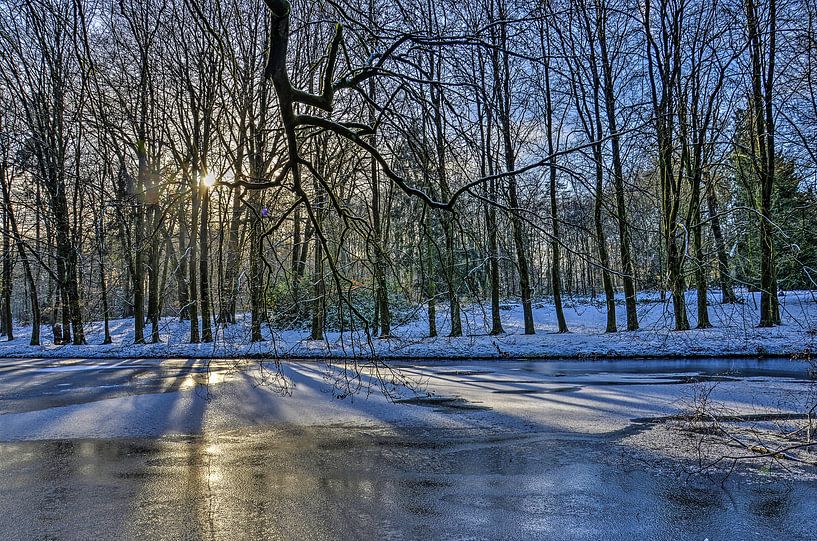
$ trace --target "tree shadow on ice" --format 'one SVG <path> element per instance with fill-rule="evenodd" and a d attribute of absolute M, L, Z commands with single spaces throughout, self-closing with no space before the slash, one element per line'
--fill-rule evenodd
<path fill-rule="evenodd" d="M 116 365 L 61 365 L 36 369 L 33 378 L 30 371 L 1 375 L 0 379 L 6 388 L 12 389 L 0 401 L 6 414 L 0 417 L 0 437 L 7 440 L 38 438 L 71 437 L 76 434 L 88 434 L 101 437 L 120 436 L 145 436 L 156 437 L 171 433 L 200 433 L 208 400 L 206 394 L 196 391 L 196 378 L 210 370 L 207 362 L 194 359 L 188 359 L 168 366 L 154 362 L 125 361 Z"/>

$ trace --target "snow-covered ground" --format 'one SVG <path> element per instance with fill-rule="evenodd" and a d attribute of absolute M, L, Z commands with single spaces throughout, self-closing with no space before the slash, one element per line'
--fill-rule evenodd
<path fill-rule="evenodd" d="M 133 320 L 123 319 L 110 321 L 113 344 L 102 345 L 102 323 L 97 321 L 85 324 L 88 346 L 52 345 L 50 327 L 44 324 L 41 335 L 43 345 L 30 347 L 30 328 L 21 326 L 15 329 L 15 340 L 0 342 L 0 357 L 51 358 L 97 357 L 102 358 L 131 357 L 156 358 L 189 357 L 238 358 L 250 356 L 289 358 L 367 357 L 375 353 L 384 358 L 579 358 L 750 356 L 800 355 L 813 350 L 817 339 L 817 293 L 800 291 L 780 294 L 783 325 L 773 328 L 758 328 L 759 294 L 742 294 L 743 303 L 728 305 L 720 304 L 719 294 L 711 293 L 709 313 L 713 328 L 674 332 L 670 301 L 662 302 L 656 294 L 642 293 L 639 297 L 639 317 L 641 330 L 634 332 L 605 333 L 606 315 L 603 304 L 586 298 L 565 299 L 565 313 L 570 333 L 557 334 L 554 304 L 549 301 L 536 302 L 534 312 L 536 335 L 524 335 L 521 305 L 504 303 L 502 317 L 505 334 L 489 337 L 490 306 L 474 304 L 463 310 L 464 337 L 448 338 L 449 322 L 443 301 L 438 304 L 438 338 L 427 338 L 426 316 L 421 308 L 410 321 L 395 325 L 390 339 L 367 338 L 365 332 L 327 333 L 324 340 L 311 342 L 305 329 L 276 330 L 264 328 L 264 342 L 250 343 L 249 317 L 240 318 L 235 325 L 217 327 L 214 343 L 189 344 L 189 322 L 167 317 L 160 322 L 160 344 L 133 345 Z M 695 293 L 689 292 L 688 309 L 691 326 L 696 326 Z M 626 321 L 623 299 L 619 298 L 617 316 L 620 330 Z"/>

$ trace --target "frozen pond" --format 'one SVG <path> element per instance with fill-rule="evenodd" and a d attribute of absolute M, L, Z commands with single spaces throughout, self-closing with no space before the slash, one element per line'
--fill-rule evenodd
<path fill-rule="evenodd" d="M 240 368 L 226 362 L 170 361 L 0 361 L 0 539 L 644 539 L 814 539 L 816 482 L 776 470 L 738 472 L 726 479 L 687 475 L 683 465 L 656 450 L 636 448 L 628 437 L 643 428 L 632 419 L 675 413 L 692 389 L 705 384 L 735 408 L 792 407 L 809 387 L 807 365 L 788 361 L 685 361 L 404 363 L 390 367 L 400 376 L 419 383 L 420 394 L 403 393 L 394 402 L 384 399 L 376 388 L 338 401 L 349 380 L 310 362 L 284 365 L 290 396 L 282 396 L 272 380 L 264 382 L 254 363 Z"/>

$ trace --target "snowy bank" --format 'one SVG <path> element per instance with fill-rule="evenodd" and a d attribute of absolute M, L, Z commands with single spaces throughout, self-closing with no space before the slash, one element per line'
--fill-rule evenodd
<path fill-rule="evenodd" d="M 606 315 L 603 303 L 586 298 L 566 299 L 565 313 L 570 333 L 557 333 L 554 305 L 550 301 L 535 302 L 536 335 L 524 335 L 521 305 L 503 304 L 502 318 L 505 334 L 489 337 L 490 306 L 475 304 L 463 310 L 464 337 L 446 337 L 449 326 L 445 311 L 438 305 L 440 337 L 427 338 L 426 313 L 420 308 L 409 321 L 393 326 L 393 337 L 387 339 L 369 338 L 364 331 L 326 333 L 324 340 L 311 342 L 305 329 L 264 329 L 264 342 L 250 343 L 249 317 L 240 317 L 236 324 L 216 327 L 214 343 L 189 344 L 189 322 L 167 317 L 160 321 L 161 344 L 133 345 L 133 322 L 129 319 L 112 320 L 110 324 L 113 343 L 104 346 L 102 322 L 86 323 L 87 346 L 52 345 L 50 328 L 44 324 L 41 334 L 43 346 L 29 346 L 30 328 L 16 327 L 14 340 L 0 342 L 0 357 L 11 358 L 177 358 L 227 358 L 260 357 L 294 358 L 371 357 L 373 353 L 383 358 L 415 359 L 512 358 L 636 358 L 662 357 L 785 356 L 807 354 L 817 346 L 817 305 L 814 292 L 801 291 L 780 294 L 782 326 L 757 329 L 759 294 L 743 294 L 741 304 L 720 304 L 719 294 L 711 293 L 710 316 L 713 328 L 696 330 L 695 295 L 690 291 L 688 306 L 692 330 L 682 332 L 672 331 L 672 307 L 655 294 L 642 293 L 639 297 L 640 331 L 605 333 Z M 617 314 L 620 329 L 626 320 L 623 299 L 619 299 Z M 146 338 L 151 336 L 147 325 Z"/>

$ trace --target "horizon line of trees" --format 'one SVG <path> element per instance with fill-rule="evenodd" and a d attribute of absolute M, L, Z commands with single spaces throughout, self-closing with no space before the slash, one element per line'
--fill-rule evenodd
<path fill-rule="evenodd" d="M 760 292 L 760 327 L 780 325 L 779 289 L 813 289 L 817 255 L 817 4 L 814 0 L 479 0 L 472 2 L 405 0 L 6 0 L 0 3 L 0 182 L 2 186 L 2 268 L 0 272 L 0 332 L 12 340 L 14 319 L 32 324 L 31 344 L 39 344 L 40 323 L 52 323 L 59 343 L 85 344 L 84 321 L 104 320 L 104 342 L 111 342 L 110 319 L 133 318 L 135 343 L 160 341 L 159 318 L 170 315 L 189 321 L 191 342 L 211 342 L 217 329 L 249 312 L 252 341 L 263 340 L 263 327 L 303 326 L 316 341 L 330 329 L 386 337 L 411 306 L 426 306 L 428 336 L 437 336 L 438 303 L 444 303 L 452 337 L 462 335 L 462 303 L 489 300 L 491 334 L 502 334 L 501 299 L 520 298 L 526 334 L 535 333 L 534 299 L 552 295 L 559 332 L 567 332 L 563 301 L 571 295 L 603 296 L 609 332 L 638 329 L 637 291 L 658 290 L 670 300 L 675 330 L 689 330 L 691 309 L 700 328 L 710 327 L 710 302 L 737 303 L 736 286 Z M 625 321 L 617 320 L 615 295 L 621 292 L 626 309 Z M 687 290 L 695 289 L 695 308 L 687 306 Z"/>

